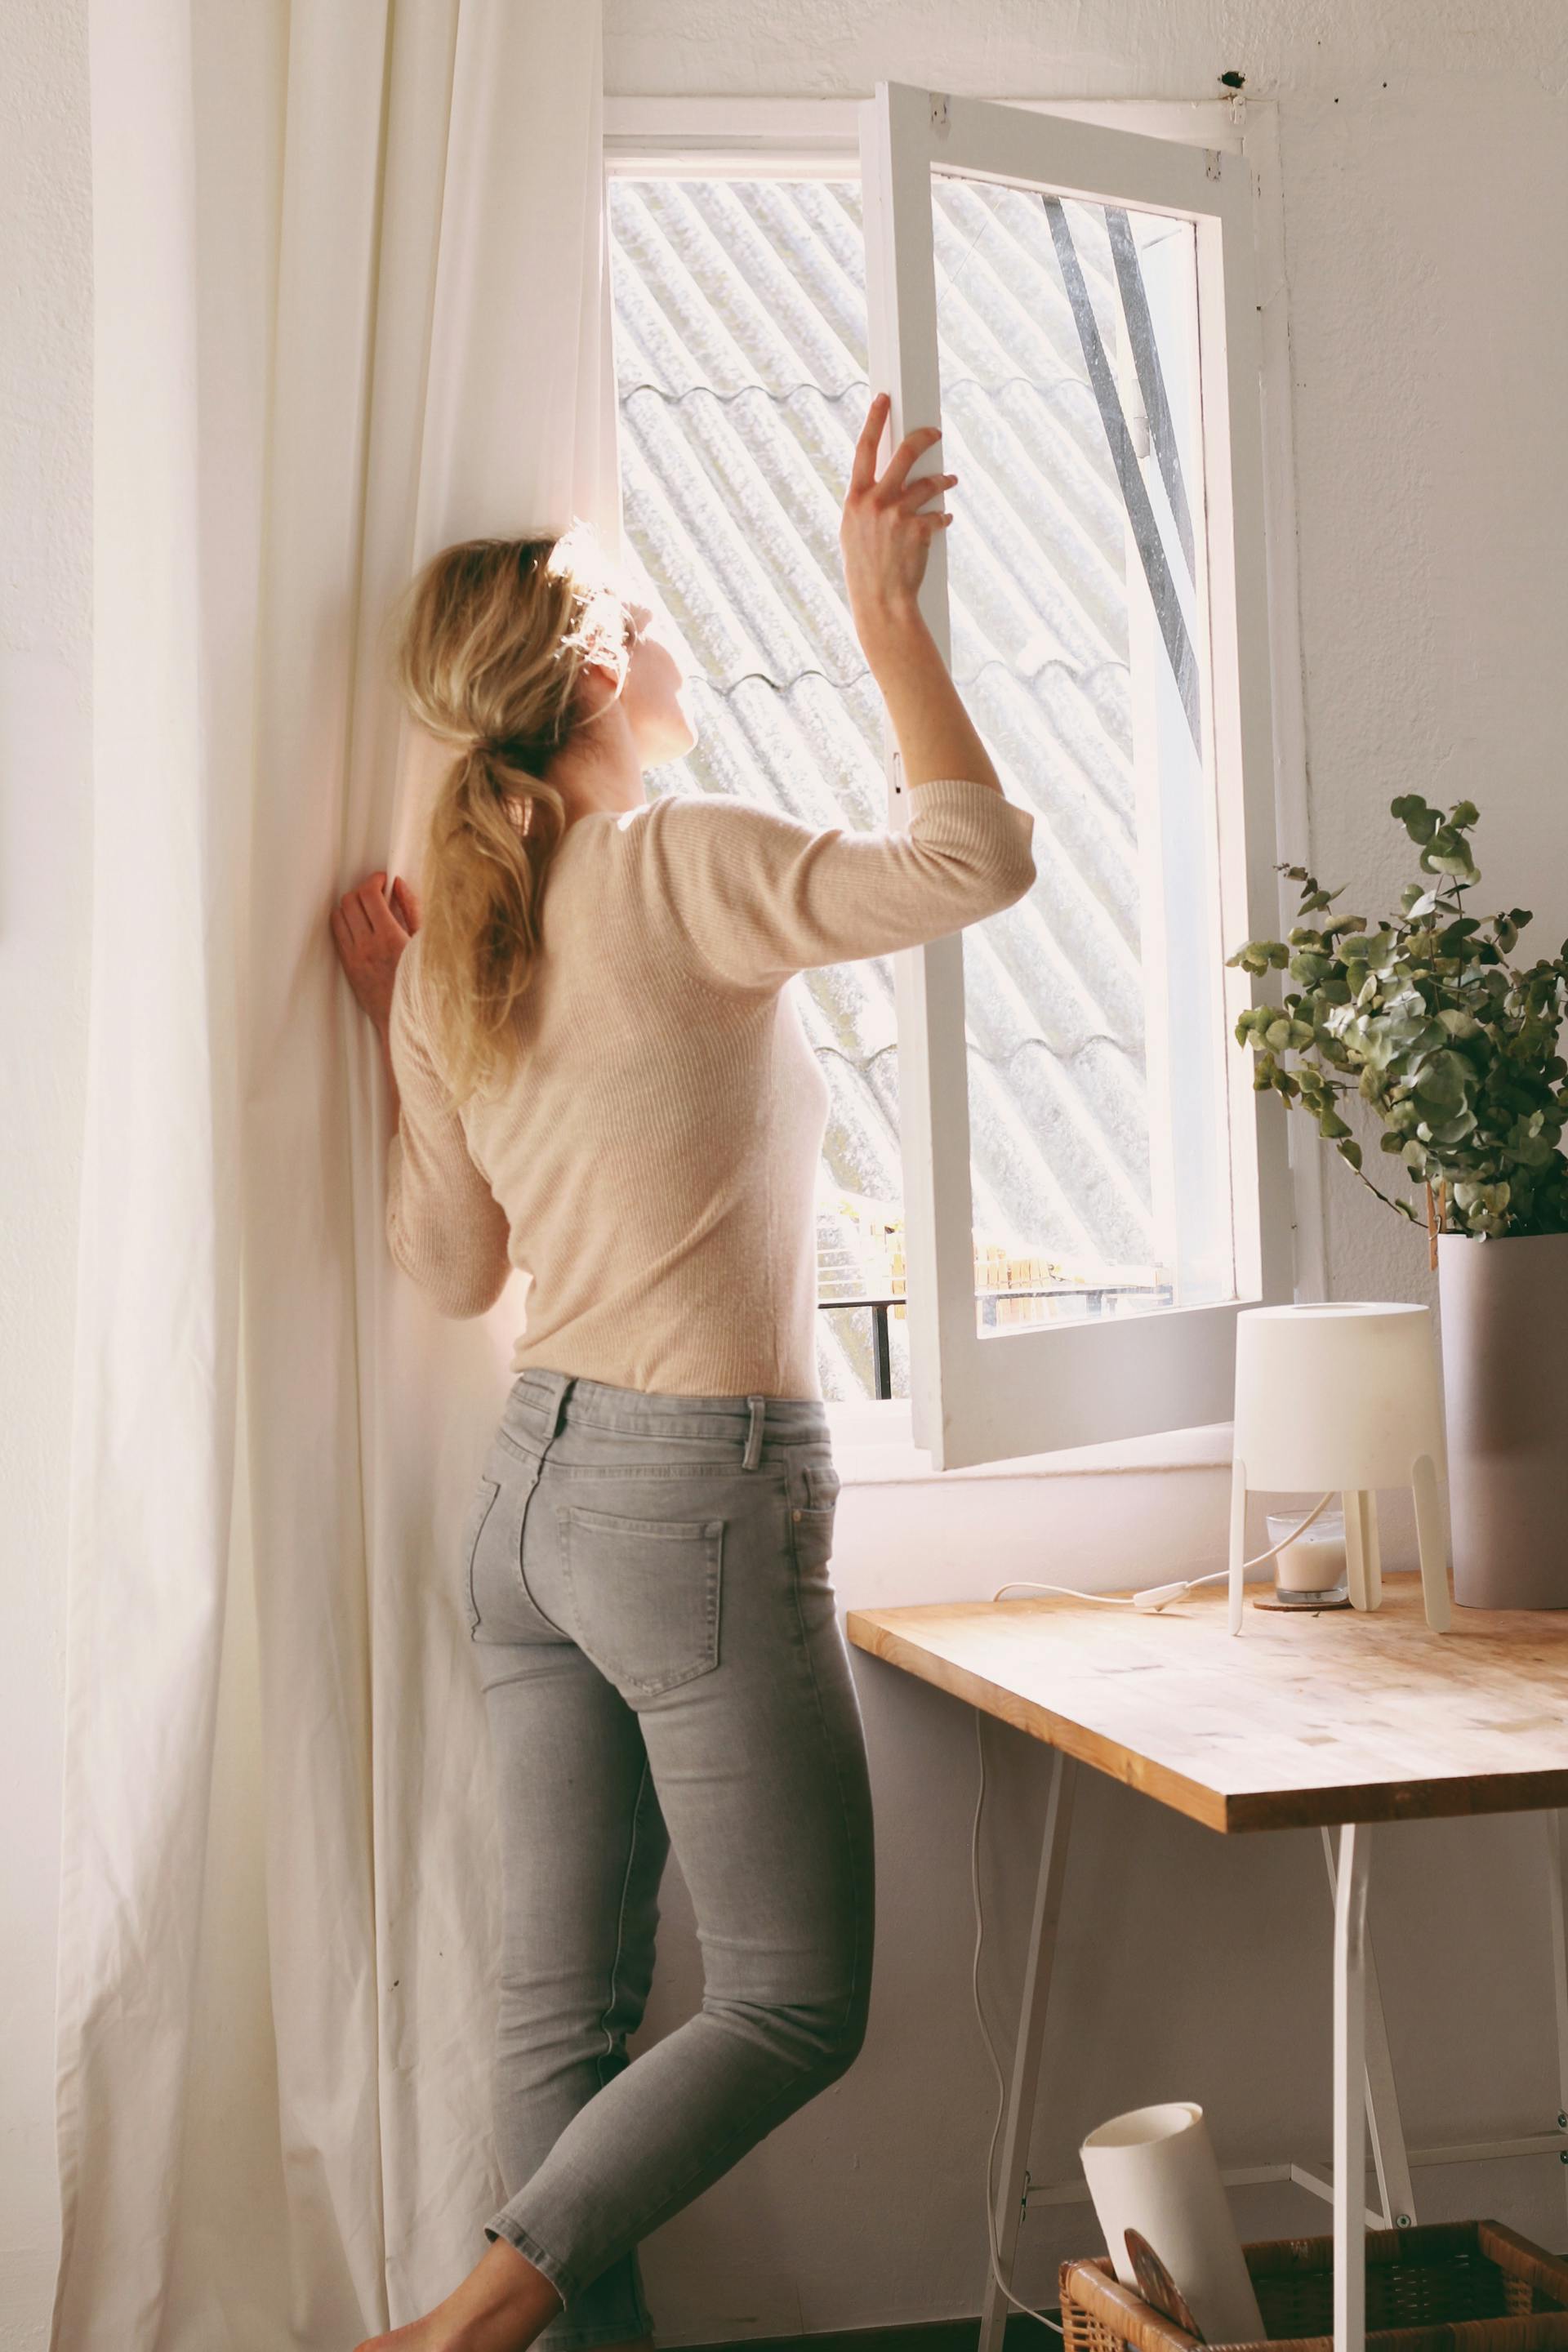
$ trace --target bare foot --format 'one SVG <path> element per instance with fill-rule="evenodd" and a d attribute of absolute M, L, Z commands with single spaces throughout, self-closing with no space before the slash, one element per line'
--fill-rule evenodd
<path fill-rule="evenodd" d="M 523 2352 L 563 2307 L 561 2295 L 539 2270 L 504 2240 L 497 2240 L 455 2291 L 426 2315 L 392 2331 L 363 2340 L 355 2352 Z"/>

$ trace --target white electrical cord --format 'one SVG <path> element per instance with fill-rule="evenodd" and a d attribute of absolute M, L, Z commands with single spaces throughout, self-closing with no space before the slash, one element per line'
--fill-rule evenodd
<path fill-rule="evenodd" d="M 1229 1567 L 1192 1579 L 1144 1589 L 1130 1596 L 1105 1594 L 1021 1579 L 1008 1580 L 991 1596 L 994 1601 L 1011 1590 L 1024 1589 L 1089 1601 L 1104 1605 L 1131 1607 L 1146 1613 L 1155 1612 L 1203 1584 L 1229 1578 Z M 1243 1572 L 1265 1564 L 1299 1538 L 1333 1500 L 1332 1490 L 1323 1495 L 1313 1507 L 1280 1541 L 1244 1563 Z"/>
<path fill-rule="evenodd" d="M 980 1830 L 986 1781 L 983 1711 L 975 1708 L 974 1717 L 979 1777 L 972 1828 L 971 1876 L 975 1933 L 972 1966 L 972 1995 L 978 2027 L 996 2084 L 998 2105 L 986 2157 L 984 2195 L 991 2275 L 1001 2294 L 1013 2308 L 1064 2336 L 1059 2321 L 1017 2299 L 1001 2279 L 994 2182 L 996 2148 L 1005 2110 L 1006 2090 L 1001 2065 L 984 2017 L 980 1988 L 984 1923 L 980 1874 Z M 1229 1568 L 1192 1579 L 1145 1589 L 1129 1597 L 1096 1593 L 1026 1580 L 1010 1580 L 993 1593 L 994 1601 L 1011 1590 L 1025 1589 L 1153 1612 L 1202 1584 L 1228 1578 Z M 1244 1563 L 1244 1570 L 1264 1565 L 1310 1526 L 1333 1499 L 1331 1489 L 1280 1542 Z"/>

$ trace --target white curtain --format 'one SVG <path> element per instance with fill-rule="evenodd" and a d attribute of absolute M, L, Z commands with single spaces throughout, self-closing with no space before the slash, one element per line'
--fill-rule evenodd
<path fill-rule="evenodd" d="M 375 866 L 414 874 L 424 784 L 390 687 L 385 614 L 413 569 L 451 539 L 558 528 L 581 514 L 620 547 L 602 168 L 602 51 L 598 0 L 91 0 L 95 289 L 95 856 L 89 1085 L 77 1331 L 58 2070 L 64 2241 L 53 2338 L 59 2352 L 298 2345 L 336 2352 L 435 2301 L 484 2248 L 479 2225 L 497 2200 L 488 2085 L 495 1922 L 488 1752 L 455 1559 L 466 1498 L 504 1395 L 517 1289 L 479 1323 L 445 1323 L 390 1265 L 382 1234 L 385 1110 L 374 1038 L 339 970 L 326 917 L 338 894 Z M 242 2034 L 274 2058 L 224 2107 L 212 2092 Z M 288 2252 L 275 2267 L 255 2257 L 264 2220 Z"/>

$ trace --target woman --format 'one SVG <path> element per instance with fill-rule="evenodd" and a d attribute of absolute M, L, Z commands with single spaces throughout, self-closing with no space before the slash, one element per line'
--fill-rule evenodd
<path fill-rule="evenodd" d="M 648 2342 L 636 2244 L 852 2063 L 866 2028 L 873 1927 L 872 1825 L 860 1722 L 827 1571 L 837 1482 L 816 1363 L 815 1178 L 828 1097 L 784 982 L 794 972 L 931 940 L 1016 900 L 1034 880 L 1031 815 L 1009 803 L 916 606 L 931 533 L 952 519 L 923 505 L 955 476 L 908 478 L 936 429 L 907 436 L 879 478 L 874 461 L 889 404 L 879 395 L 858 436 L 839 535 L 853 621 L 896 730 L 913 814 L 908 833 L 816 832 L 760 807 L 708 795 L 647 799 L 643 771 L 691 748 L 682 671 L 656 612 L 624 596 L 574 530 L 557 540 L 468 542 L 440 554 L 415 583 L 401 637 L 400 683 L 420 721 L 458 752 L 431 818 L 426 916 L 404 884 L 375 873 L 332 911 L 346 975 L 382 1034 L 397 1128 L 388 1149 L 387 1232 L 393 1256 L 453 1317 L 489 1309 L 515 1266 L 531 1276 L 512 1387 L 482 1469 L 461 1552 L 468 1620 L 494 1741 L 504 1874 L 494 2123 L 508 2201 L 484 2226 L 489 2250 L 435 2311 L 372 2342 L 379 2352 L 519 2352 L 547 2329 L 552 2347 Z M 705 1964 L 701 2011 L 628 2064 L 650 1982 L 659 1876 L 672 1843 L 693 1899 Z"/>

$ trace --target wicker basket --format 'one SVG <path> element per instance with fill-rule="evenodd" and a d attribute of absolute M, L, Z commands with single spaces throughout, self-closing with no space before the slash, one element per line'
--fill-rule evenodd
<path fill-rule="evenodd" d="M 1366 2342 L 1369 2352 L 1568 2352 L 1568 2264 L 1494 2221 L 1479 2221 L 1366 2233 Z M 1249 2243 L 1244 2249 L 1270 2347 L 1285 2352 L 1332 2352 L 1333 2240 L 1326 2237 Z M 1067 2352 L 1191 2352 L 1195 2340 L 1116 2279 L 1108 2257 L 1073 2260 L 1061 2265 L 1059 2292 Z"/>

